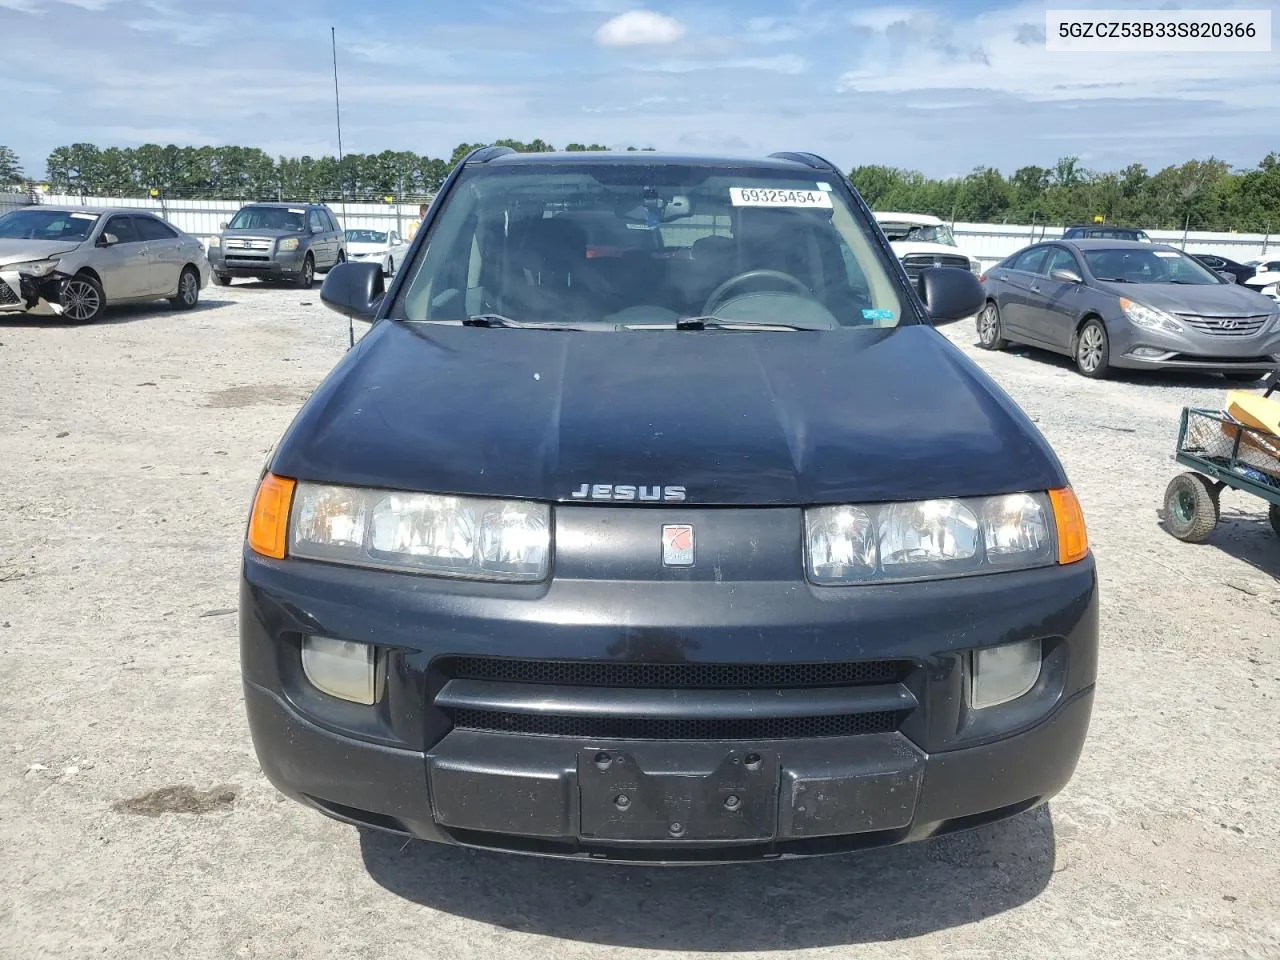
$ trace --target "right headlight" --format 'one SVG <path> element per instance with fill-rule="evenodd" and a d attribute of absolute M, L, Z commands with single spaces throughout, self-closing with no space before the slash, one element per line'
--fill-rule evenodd
<path fill-rule="evenodd" d="M 983 498 L 947 499 L 873 505 L 842 505 L 811 508 L 805 511 L 807 577 L 817 585 L 837 585 L 944 578 L 979 573 L 1038 567 L 1077 561 L 1087 554 L 1087 539 L 1078 503 L 1069 489 L 1046 492 L 1022 493 Z"/>
<path fill-rule="evenodd" d="M 548 505 L 527 501 L 450 496 L 343 487 L 300 482 L 293 497 L 287 551 L 289 556 L 329 562 L 443 576 L 500 581 L 540 581 L 548 575 L 550 552 L 550 510 Z"/>
<path fill-rule="evenodd" d="M 1182 325 L 1172 316 L 1165 312 L 1123 297 L 1118 301 L 1126 317 L 1137 326 L 1145 329 L 1176 333 L 1184 331 Z"/>

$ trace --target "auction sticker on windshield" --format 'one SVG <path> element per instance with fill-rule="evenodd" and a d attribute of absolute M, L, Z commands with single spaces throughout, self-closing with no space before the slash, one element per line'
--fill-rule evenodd
<path fill-rule="evenodd" d="M 748 187 L 730 187 L 729 191 L 731 204 L 736 207 L 806 207 L 831 209 L 833 205 L 830 194 L 819 190 L 758 188 Z"/>

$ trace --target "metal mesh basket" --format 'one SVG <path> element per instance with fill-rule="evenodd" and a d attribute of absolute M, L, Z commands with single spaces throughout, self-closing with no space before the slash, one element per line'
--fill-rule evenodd
<path fill-rule="evenodd" d="M 1178 449 L 1179 453 L 1207 461 L 1221 468 L 1240 473 L 1251 471 L 1258 475 L 1251 478 L 1280 488 L 1280 437 L 1243 425 L 1223 413 L 1204 410 L 1187 410 L 1185 425 Z"/>

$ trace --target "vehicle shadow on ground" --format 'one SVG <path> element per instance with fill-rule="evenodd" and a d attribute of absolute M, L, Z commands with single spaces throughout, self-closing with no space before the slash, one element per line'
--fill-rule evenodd
<path fill-rule="evenodd" d="M 0 330 L 7 328 L 58 328 L 108 326 L 135 322 L 162 315 L 171 315 L 176 319 L 190 317 L 232 305 L 234 301 L 200 299 L 196 307 L 189 310 L 180 310 L 163 301 L 152 303 L 114 307 L 108 306 L 99 320 L 87 324 L 78 322 L 49 313 L 32 313 L 0 318 Z"/>
<path fill-rule="evenodd" d="M 439 846 L 361 830 L 361 853 L 370 876 L 391 893 L 438 911 L 515 931 L 618 947 L 699 952 L 791 950 L 899 940 L 973 923 L 1029 902 L 1047 886 L 1053 870 L 1055 850 L 1053 823 L 1047 807 L 1042 807 L 1005 822 L 933 841 L 833 858 L 724 866 L 624 867 L 598 863 L 552 861 Z"/>
<path fill-rule="evenodd" d="M 1216 374 L 1176 370 L 1136 370 L 1112 368 L 1105 377 L 1106 381 L 1150 388 L 1187 388 L 1228 390 L 1233 389 L 1249 390 L 1258 387 L 1261 376 L 1249 383 L 1230 381 Z M 1075 364 L 1072 358 L 1047 350 L 1021 344 L 1011 344 L 1001 352 L 1075 374 L 1083 382 L 1088 382 L 1086 378 L 1076 372 Z M 971 344 L 976 348 L 982 349 L 976 337 Z"/>

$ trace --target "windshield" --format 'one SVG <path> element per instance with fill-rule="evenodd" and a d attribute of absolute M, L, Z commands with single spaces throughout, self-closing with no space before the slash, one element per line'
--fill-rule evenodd
<path fill-rule="evenodd" d="M 228 228 L 234 230 L 248 229 L 299 232 L 304 232 L 306 221 L 306 211 L 302 208 L 288 208 L 247 206 L 241 209 L 230 222 Z"/>
<path fill-rule="evenodd" d="M 99 218 L 98 214 L 71 211 L 40 209 L 24 209 L 11 212 L 0 218 L 0 239 L 26 239 L 75 242 L 86 240 Z"/>
<path fill-rule="evenodd" d="M 879 224 L 890 242 L 924 242 L 941 244 L 953 247 L 957 245 L 951 228 L 944 224 L 924 224 L 884 221 Z"/>
<path fill-rule="evenodd" d="M 846 325 L 893 327 L 902 319 L 903 303 L 865 223 L 856 217 L 838 184 L 822 176 L 758 168 L 626 163 L 568 164 L 468 168 L 450 195 L 390 314 L 395 319 L 457 321 L 480 315 L 496 315 L 524 323 L 626 325 L 666 325 L 688 317 L 825 329 Z"/>
<path fill-rule="evenodd" d="M 1082 251 L 1091 272 L 1100 280 L 1118 280 L 1131 283 L 1176 283 L 1201 285 L 1218 284 L 1223 281 L 1217 275 L 1190 257 L 1176 250 L 1155 249 L 1151 250 L 1114 248 L 1110 249 L 1094 249 Z"/>
<path fill-rule="evenodd" d="M 387 233 L 378 231 L 362 229 L 350 229 L 345 232 L 347 241 L 354 243 L 385 244 L 387 241 Z"/>

